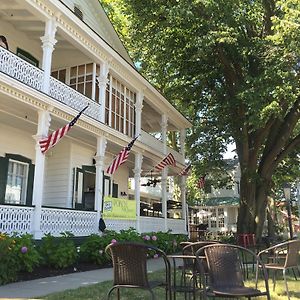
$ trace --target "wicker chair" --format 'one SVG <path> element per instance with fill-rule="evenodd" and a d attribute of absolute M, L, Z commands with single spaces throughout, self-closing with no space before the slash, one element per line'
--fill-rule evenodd
<path fill-rule="evenodd" d="M 156 299 L 152 289 L 159 286 L 164 286 L 166 291 L 166 299 L 171 299 L 170 280 L 170 264 L 164 252 L 155 247 L 139 243 L 125 242 L 120 242 L 111 244 L 106 247 L 105 252 L 112 258 L 114 278 L 113 287 L 108 291 L 107 299 L 110 299 L 111 292 L 115 289 L 117 289 L 117 295 L 120 300 L 120 288 L 139 288 L 147 290 L 151 293 L 151 299 Z M 165 265 L 165 280 L 160 282 L 159 281 L 153 282 L 148 281 L 147 268 L 147 257 L 150 252 L 155 253 L 162 257 Z"/>
<path fill-rule="evenodd" d="M 267 273 L 262 263 L 255 253 L 250 250 L 240 246 L 225 244 L 212 244 L 199 249 L 196 253 L 197 260 L 200 267 L 203 287 L 204 291 L 204 300 L 208 297 L 235 298 L 244 297 L 251 299 L 252 297 L 265 296 L 270 300 L 268 281 Z M 262 291 L 257 289 L 258 269 L 256 269 L 255 276 L 256 280 L 255 283 L 255 287 L 247 286 L 245 284 L 245 274 L 243 270 L 242 253 L 246 251 L 247 255 L 252 255 L 257 263 L 262 266 L 262 272 L 265 284 L 265 289 Z M 207 283 L 206 280 L 202 254 L 204 253 L 209 275 Z"/>
<path fill-rule="evenodd" d="M 288 299 L 290 299 L 289 291 L 287 282 L 286 273 L 287 270 L 292 270 L 294 274 L 296 281 L 297 279 L 294 269 L 298 269 L 298 273 L 300 271 L 299 266 L 299 258 L 300 244 L 300 240 L 292 240 L 277 244 L 262 251 L 258 254 L 261 259 L 265 255 L 267 255 L 269 260 L 271 259 L 271 262 L 267 262 L 264 267 L 268 270 L 273 270 L 273 290 L 275 290 L 276 282 L 276 270 L 282 270 Z"/>

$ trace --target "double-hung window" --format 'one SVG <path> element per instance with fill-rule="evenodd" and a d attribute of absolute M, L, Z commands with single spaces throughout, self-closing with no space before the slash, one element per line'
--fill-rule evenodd
<path fill-rule="evenodd" d="M 8 169 L 6 186 L 5 197 L 5 203 L 18 204 L 26 204 L 26 200 L 27 186 L 28 178 L 29 164 L 11 159 L 9 159 L 8 164 Z"/>

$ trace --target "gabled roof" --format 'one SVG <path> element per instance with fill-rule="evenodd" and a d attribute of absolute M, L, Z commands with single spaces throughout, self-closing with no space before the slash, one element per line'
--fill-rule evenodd
<path fill-rule="evenodd" d="M 130 65 L 134 66 L 133 62 L 130 57 L 125 47 L 121 41 L 115 29 L 103 8 L 100 1 L 98 0 L 59 0 L 72 11 L 74 12 L 74 6 L 78 7 L 82 11 L 83 15 L 83 22 L 85 23 L 93 30 L 108 44 L 126 60 Z"/>

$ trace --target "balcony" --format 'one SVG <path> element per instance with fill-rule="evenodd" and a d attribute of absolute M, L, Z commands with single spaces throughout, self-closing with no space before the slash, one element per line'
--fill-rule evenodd
<path fill-rule="evenodd" d="M 13 53 L 1 47 L 0 48 L 0 72 L 1 72 L 29 86 L 38 91 L 43 92 L 42 90 L 44 77 L 44 71 L 36 67 L 22 59 Z M 52 77 L 50 79 L 50 89 L 48 95 L 54 99 L 78 111 L 82 110 L 85 106 L 89 104 L 88 108 L 84 113 L 96 120 L 100 121 L 100 105 L 73 89 Z"/>
<path fill-rule="evenodd" d="M 43 91 L 44 71 L 36 67 L 9 51 L 1 47 L 0 48 L 0 72 L 5 74 L 34 89 L 40 92 L 44 93 Z M 87 97 L 67 85 L 52 77 L 50 77 L 50 86 L 48 94 L 50 97 L 78 111 L 82 110 L 85 106 L 90 105 L 84 113 L 97 121 L 101 121 L 100 110 L 100 104 L 99 104 Z M 141 133 L 140 141 L 151 148 L 160 153 L 163 151 L 163 143 L 143 130 Z M 174 156 L 177 163 L 184 164 L 184 159 L 182 155 L 174 150 L 168 147 L 168 153 L 171 152 Z"/>
<path fill-rule="evenodd" d="M 139 140 L 144 144 L 152 148 L 156 151 L 161 153 L 163 150 L 163 143 L 159 140 L 154 137 L 148 133 L 142 130 L 141 133 L 140 139 Z M 184 164 L 185 164 L 184 156 L 173 149 L 169 147 L 167 147 L 167 151 L 168 153 L 172 153 L 177 163 Z"/>

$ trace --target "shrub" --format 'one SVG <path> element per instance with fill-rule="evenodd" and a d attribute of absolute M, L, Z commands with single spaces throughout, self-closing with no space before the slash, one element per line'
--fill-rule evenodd
<path fill-rule="evenodd" d="M 39 248 L 40 253 L 43 258 L 43 263 L 54 267 L 60 269 L 68 267 L 72 265 L 76 262 L 78 256 L 76 248 L 74 242 L 70 238 L 73 236 L 67 232 L 61 234 L 61 237 L 56 238 L 49 234 L 45 235 L 42 239 L 41 244 Z"/>
<path fill-rule="evenodd" d="M 18 271 L 19 273 L 20 267 L 16 253 L 15 249 L 16 245 L 16 243 L 14 239 L 5 234 L 1 233 L 0 234 L 0 262 L 1 260 L 0 267 L 0 284 L 4 284 L 10 282 L 15 281 L 17 277 L 17 276 Z"/>
<path fill-rule="evenodd" d="M 38 266 L 41 260 L 40 254 L 37 250 L 33 241 L 33 236 L 29 234 L 21 235 L 19 236 L 15 234 L 11 237 L 15 240 L 15 245 L 14 250 L 17 258 L 20 265 L 20 270 L 30 272 L 32 272 L 35 267 Z"/>

